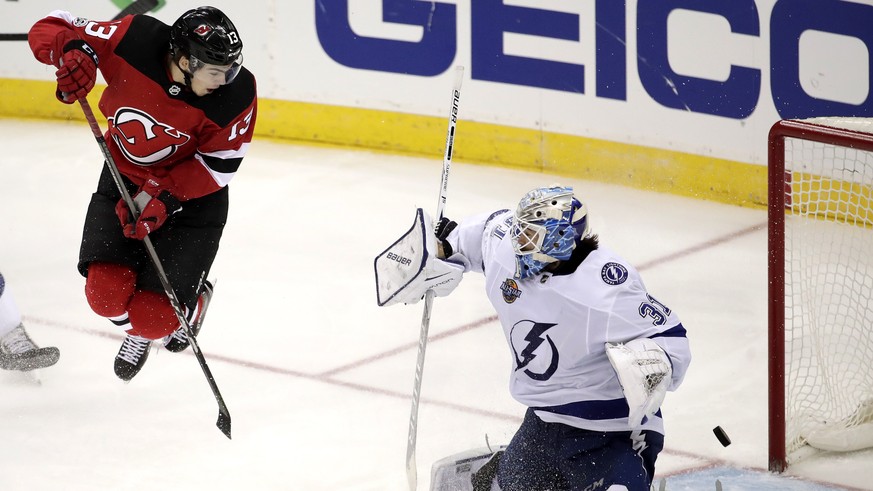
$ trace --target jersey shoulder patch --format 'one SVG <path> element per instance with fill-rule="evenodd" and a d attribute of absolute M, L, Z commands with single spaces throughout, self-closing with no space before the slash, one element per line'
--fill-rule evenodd
<path fill-rule="evenodd" d="M 612 261 L 605 263 L 601 269 L 601 278 L 606 285 L 611 285 L 613 286 L 623 284 L 628 278 L 628 269 L 623 265 L 617 262 Z"/>

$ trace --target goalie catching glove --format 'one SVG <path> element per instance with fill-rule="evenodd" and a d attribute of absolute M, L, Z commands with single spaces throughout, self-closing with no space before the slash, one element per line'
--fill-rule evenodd
<path fill-rule="evenodd" d="M 377 292 L 377 302 L 380 307 L 398 303 L 413 304 L 421 300 L 428 290 L 433 290 L 435 296 L 448 296 L 460 282 L 464 271 L 464 267 L 438 258 L 437 238 L 433 230 L 431 219 L 422 209 L 418 207 L 413 225 L 409 230 L 384 251 L 376 257 L 374 263 Z"/>
<path fill-rule="evenodd" d="M 641 338 L 622 344 L 606 343 L 606 353 L 617 375 L 629 407 L 628 425 L 635 430 L 643 423 L 644 417 L 650 417 L 659 410 L 671 381 L 672 375 L 672 365 L 667 355 L 660 346 L 651 339 Z"/>

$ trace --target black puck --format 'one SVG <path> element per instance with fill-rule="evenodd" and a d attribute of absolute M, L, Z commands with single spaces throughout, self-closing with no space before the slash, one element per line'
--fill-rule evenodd
<path fill-rule="evenodd" d="M 721 444 L 725 447 L 731 444 L 731 440 L 726 433 L 720 426 L 716 426 L 713 430 L 713 432 Z"/>

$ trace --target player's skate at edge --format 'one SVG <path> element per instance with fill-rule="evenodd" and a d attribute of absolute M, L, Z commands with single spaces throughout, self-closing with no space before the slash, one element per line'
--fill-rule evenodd
<path fill-rule="evenodd" d="M 59 359 L 59 349 L 55 347 L 39 347 L 28 334 L 21 319 L 20 312 L 6 285 L 4 276 L 0 272 L 0 369 L 16 371 L 30 371 L 54 365 Z"/>

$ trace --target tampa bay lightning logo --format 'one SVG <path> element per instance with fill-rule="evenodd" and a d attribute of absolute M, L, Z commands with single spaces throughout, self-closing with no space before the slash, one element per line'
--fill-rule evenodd
<path fill-rule="evenodd" d="M 559 359 L 559 353 L 555 344 L 550 337 L 544 334 L 547 330 L 556 325 L 551 323 L 540 323 L 528 320 L 524 320 L 515 324 L 510 331 L 510 339 L 516 363 L 516 370 L 524 370 L 525 374 L 534 380 L 541 381 L 548 380 L 557 370 Z"/>
<path fill-rule="evenodd" d="M 604 265 L 601 271 L 601 277 L 604 282 L 610 285 L 618 285 L 624 283 L 628 277 L 628 271 L 626 267 L 621 264 L 613 262 L 609 262 Z"/>

